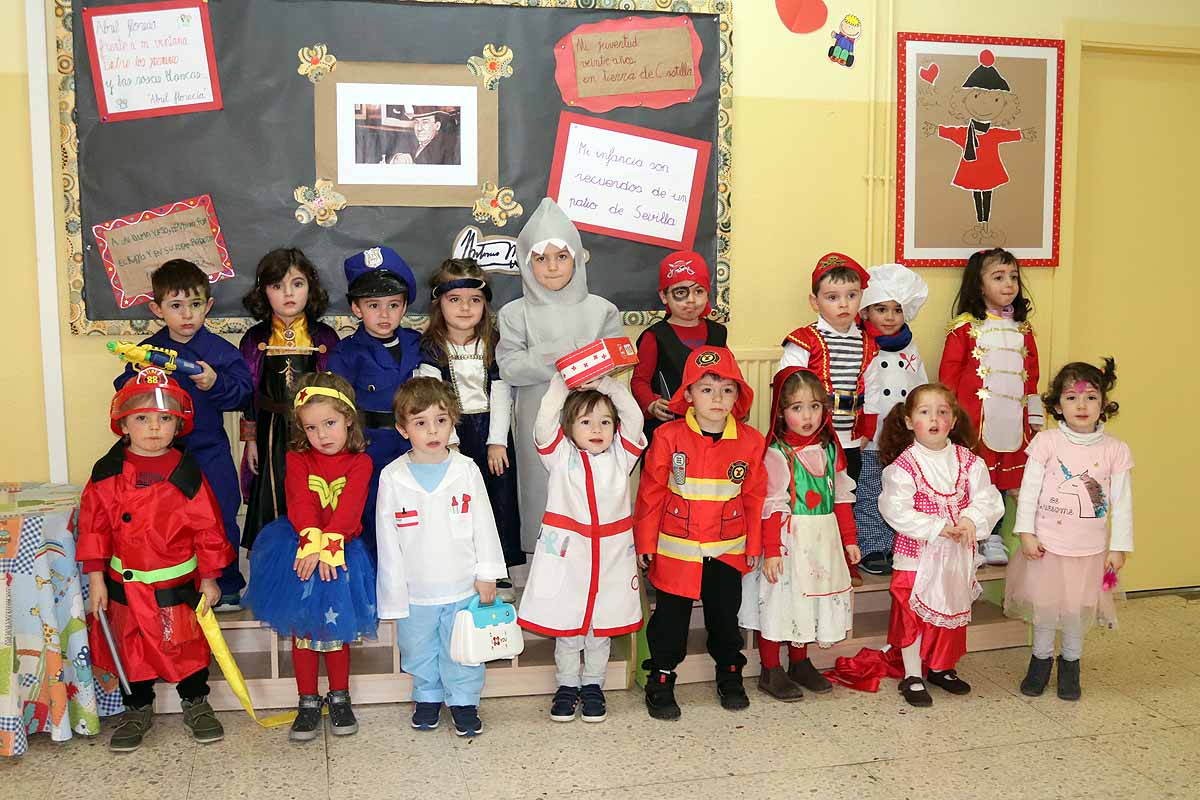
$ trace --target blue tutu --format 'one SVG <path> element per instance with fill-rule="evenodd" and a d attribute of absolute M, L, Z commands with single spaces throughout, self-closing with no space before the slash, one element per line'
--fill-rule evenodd
<path fill-rule="evenodd" d="M 251 579 L 242 601 L 254 614 L 257 619 L 266 623 L 279 634 L 321 642 L 351 642 L 360 638 L 375 639 L 377 630 L 376 575 L 365 547 L 357 537 L 345 546 L 346 570 L 338 569 L 337 580 L 322 581 L 316 569 L 307 581 L 301 582 L 293 568 L 298 546 L 298 535 L 290 521 L 284 516 L 269 523 L 259 532 L 250 556 Z"/>

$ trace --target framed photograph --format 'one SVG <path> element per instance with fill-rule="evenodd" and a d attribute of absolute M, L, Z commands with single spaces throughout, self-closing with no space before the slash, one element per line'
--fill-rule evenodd
<path fill-rule="evenodd" d="M 1025 266 L 1056 266 L 1059 258 L 1064 42 L 1057 40 L 904 33 L 898 33 L 897 211 L 896 260 L 910 266 L 962 266 L 973 252 L 1000 246 L 1014 253 Z"/>
<path fill-rule="evenodd" d="M 496 182 L 498 158 L 498 109 L 496 92 L 486 90 L 464 65 L 437 65 L 360 62 L 339 62 L 337 70 L 316 86 L 316 175 L 333 181 L 350 205 L 393 206 L 471 206 L 479 196 L 484 181 Z"/>

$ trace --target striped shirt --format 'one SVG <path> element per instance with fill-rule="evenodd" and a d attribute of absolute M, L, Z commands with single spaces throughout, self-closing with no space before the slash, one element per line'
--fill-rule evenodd
<path fill-rule="evenodd" d="M 857 394 L 860 374 L 863 368 L 863 351 L 864 345 L 861 332 L 855 325 L 845 334 L 836 331 L 823 319 L 819 319 L 816 329 L 825 341 L 828 350 L 830 362 L 830 379 L 833 389 L 846 392 L 853 396 Z M 834 427 L 844 445 L 850 439 L 856 414 L 843 413 L 833 415 Z"/>

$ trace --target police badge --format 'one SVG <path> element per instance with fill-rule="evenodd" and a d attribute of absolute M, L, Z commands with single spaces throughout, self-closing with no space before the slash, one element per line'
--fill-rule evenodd
<path fill-rule="evenodd" d="M 374 247 L 366 250 L 363 253 L 366 266 L 371 269 L 375 269 L 381 266 L 385 262 L 380 247 Z"/>

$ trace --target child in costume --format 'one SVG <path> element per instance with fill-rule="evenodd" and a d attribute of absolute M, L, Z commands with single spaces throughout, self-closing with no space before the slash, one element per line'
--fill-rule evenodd
<path fill-rule="evenodd" d="M 253 393 L 253 380 L 237 348 L 205 327 L 205 320 L 214 303 L 207 276 L 193 262 L 173 258 L 153 272 L 151 278 L 154 299 L 149 304 L 150 311 L 165 323 L 164 327 L 140 343 L 176 351 L 180 358 L 196 362 L 205 369 L 201 374 L 181 378 L 178 383 L 191 397 L 195 411 L 191 432 L 181 444 L 194 457 L 219 504 L 225 535 L 236 555 L 241 541 L 237 517 L 241 504 L 241 493 L 223 417 L 224 412 L 243 410 Z M 239 594 L 246 585 L 236 557 L 225 566 L 218 583 L 223 595 L 215 611 L 235 611 L 241 608 Z M 114 388 L 120 389 L 137 374 L 131 364 L 114 380 Z"/>
<path fill-rule="evenodd" d="M 535 431 L 538 450 L 549 472 L 548 504 L 517 621 L 524 629 L 555 638 L 557 690 L 549 714 L 555 722 L 573 722 L 579 705 L 584 722 L 603 722 L 607 716 L 603 687 L 612 638 L 641 629 L 642 619 L 636 558 L 634 552 L 629 476 L 643 452 L 642 415 L 629 389 L 609 376 L 571 392 L 560 375 L 555 374 L 543 399 Z"/>
<path fill-rule="evenodd" d="M 965 269 L 939 367 L 939 381 L 950 388 L 969 417 L 978 443 L 975 451 L 987 465 L 993 485 L 1002 492 L 1013 492 L 1020 487 L 1026 456 L 1024 451 L 1033 433 L 1044 425 L 1043 405 L 1037 391 L 1039 368 L 1036 340 L 1027 318 L 1033 305 L 1023 293 L 1018 260 L 1009 252 L 999 248 L 973 253 Z M 1001 565 L 1008 563 L 1008 553 L 998 531 L 993 531 L 982 546 L 982 554 L 988 564 Z"/>
<path fill-rule="evenodd" d="M 973 438 L 969 421 L 947 386 L 926 383 L 909 393 L 905 402 L 892 408 L 884 422 L 879 453 L 884 466 L 879 508 L 884 520 L 896 531 L 887 644 L 901 653 L 905 677 L 898 686 L 907 703 L 921 708 L 933 704 L 922 677 L 926 669 L 928 682 L 958 696 L 970 693 L 970 685 L 957 676 L 955 665 L 966 651 L 966 628 L 971 618 L 971 605 L 982 590 L 975 578 L 977 541 L 985 538 L 1004 513 L 1003 499 L 991 482 L 984 462 L 967 448 Z"/>
<path fill-rule="evenodd" d="M 364 637 L 374 639 L 377 625 L 374 569 L 360 537 L 362 512 L 372 471 L 353 390 L 343 378 L 327 372 L 303 375 L 293 401 L 292 435 L 286 460 L 285 486 L 288 514 L 264 526 L 251 553 L 251 582 L 244 599 L 255 615 L 279 633 L 292 638 L 292 656 L 299 696 L 298 711 L 288 738 L 293 741 L 310 741 L 320 734 L 322 706 L 327 704 L 333 736 L 353 735 L 358 729 L 349 691 L 349 643 Z M 325 699 L 318 694 L 317 681 L 320 655 L 324 657 L 330 691 Z"/>
<path fill-rule="evenodd" d="M 726 346 L 727 332 L 726 326 L 707 318 L 711 310 L 709 299 L 710 276 L 707 265 L 699 254 L 691 251 L 678 251 L 670 254 L 661 262 L 659 272 L 659 297 L 667 309 L 666 317 L 645 329 L 637 339 L 638 361 L 629 385 L 645 417 L 645 431 L 648 441 L 652 439 L 653 433 L 662 423 L 675 418 L 667 408 L 670 399 L 679 388 L 685 363 L 691 351 L 705 345 L 722 347 Z"/>
<path fill-rule="evenodd" d="M 517 248 L 524 296 L 503 305 L 498 316 L 500 339 L 496 346 L 496 357 L 502 379 L 516 390 L 516 427 L 515 434 L 521 522 L 521 545 L 526 554 L 534 551 L 547 501 L 548 474 L 534 445 L 534 430 L 540 403 L 556 370 L 555 360 L 598 339 L 624 335 L 619 310 L 608 300 L 587 292 L 587 252 L 583 249 L 578 231 L 562 209 L 551 198 L 544 198 L 517 238 Z"/>
<path fill-rule="evenodd" d="M 262 526 L 287 513 L 284 468 L 290 434 L 289 425 L 292 415 L 291 401 L 301 374 L 324 371 L 338 337 L 334 329 L 318 320 L 328 307 L 329 299 L 314 264 L 297 248 L 278 248 L 267 253 L 258 263 L 254 287 L 243 297 L 243 305 L 258 322 L 243 335 L 239 349 L 249 369 L 255 389 L 253 398 L 243 415 L 241 439 L 245 442 L 241 474 L 247 508 L 241 545 L 249 550 Z"/>
<path fill-rule="evenodd" d="M 759 651 L 762 664 L 758 689 L 786 703 L 803 699 L 802 687 L 818 693 L 829 692 L 832 686 L 808 659 L 807 644 L 814 642 L 826 648 L 845 638 L 852 626 L 851 582 L 847 564 L 860 560 L 855 535 L 853 482 L 846 473 L 844 457 L 833 431 L 826 390 L 818 375 L 804 368 L 789 367 L 777 372 L 772 383 L 772 426 L 763 460 L 767 478 L 767 498 L 763 507 L 763 558 L 761 567 L 743 577 L 743 602 L 739 619 L 741 627 L 759 631 Z M 781 643 L 787 642 L 790 666 L 785 673 L 781 663 Z"/>
<path fill-rule="evenodd" d="M 1103 369 L 1081 362 L 1069 363 L 1058 372 L 1043 399 L 1059 427 L 1036 434 L 1028 447 L 1014 530 L 1020 535 L 1021 552 L 1009 563 L 1005 589 L 1005 613 L 1025 619 L 1033 625 L 1033 649 L 1027 674 L 1019 686 L 1023 694 L 1036 697 L 1044 691 L 1051 673 L 1056 630 L 1062 630 L 1061 653 L 1058 659 L 1057 695 L 1064 701 L 1080 698 L 1080 663 L 1084 633 L 1095 623 L 1115 627 L 1113 588 L 1133 544 L 1131 472 L 1134 464 L 1128 445 L 1104 433 L 1104 423 L 1118 412 L 1118 404 L 1109 398 L 1116 381 L 1114 360 L 1106 357 Z"/>
<path fill-rule="evenodd" d="M 896 405 L 905 401 L 909 392 L 928 381 L 926 370 L 909 327 L 928 298 L 928 286 L 917 273 L 899 264 L 885 264 L 868 270 L 870 281 L 862 296 L 863 329 L 877 344 L 878 352 L 868 365 L 864 375 L 865 397 L 863 411 L 871 437 L 861 450 L 862 466 L 857 485 L 854 509 L 858 541 L 863 558 L 858 568 L 871 574 L 890 575 L 894 533 L 879 514 L 878 499 L 882 489 L 879 456 L 879 422 Z"/>
<path fill-rule="evenodd" d="M 111 431 L 122 437 L 94 466 L 81 498 L 77 524 L 77 556 L 89 581 L 89 612 L 95 616 L 99 607 L 106 610 L 119 653 L 111 653 L 98 622 L 88 632 L 93 664 L 114 674 L 119 657 L 131 688 L 122 694 L 126 710 L 109 743 L 115 753 L 137 750 L 152 724 L 155 680 L 174 682 L 182 702 L 184 724 L 197 742 L 210 743 L 223 739 L 224 731 L 207 700 L 210 651 L 195 614 L 202 593 L 210 608 L 222 597 L 216 579 L 237 554 L 225 538 L 219 506 L 194 456 L 172 444 L 192 431 L 194 415 L 191 396 L 161 370 L 148 366 L 117 392 L 110 406 Z"/>
<path fill-rule="evenodd" d="M 471 458 L 448 448 L 460 412 L 450 389 L 439 379 L 417 376 L 397 390 L 393 404 L 397 430 L 411 443 L 411 450 L 383 469 L 376 512 L 379 536 L 378 589 L 380 619 L 396 619 L 396 635 L 403 670 L 411 675 L 414 709 L 410 724 L 419 731 L 437 728 L 442 704 L 449 706 L 457 736 L 473 737 L 483 732 L 478 708 L 486 667 L 457 664 L 449 656 L 454 617 L 478 595 L 481 605 L 496 601 L 496 581 L 506 576 L 503 553 L 481 471 Z"/>
<path fill-rule="evenodd" d="M 473 259 L 448 259 L 430 280 L 432 295 L 429 325 L 421 339 L 423 362 L 417 373 L 442 380 L 449 385 L 462 412 L 455 429 L 460 452 L 473 459 L 482 474 L 508 567 L 524 564 L 527 558 L 521 548 L 516 467 L 512 460 L 513 442 L 511 434 L 512 388 L 500 378 L 495 352 L 498 338 L 495 319 L 490 308 L 492 292 L 484 273 Z M 511 594 L 511 584 L 507 579 L 497 582 L 500 594 Z"/>
<path fill-rule="evenodd" d="M 372 560 L 376 558 L 375 512 L 378 481 L 382 469 L 408 450 L 410 444 L 396 429 L 391 403 L 396 390 L 420 364 L 420 333 L 400 326 L 406 310 L 415 293 L 415 279 L 409 266 L 393 249 L 378 245 L 345 259 L 344 266 L 348 298 L 352 312 L 362 322 L 356 332 L 338 343 L 328 363 L 329 370 L 345 378 L 353 386 L 366 428 L 367 450 L 373 465 L 370 488 L 363 511 L 362 538 Z"/>
<path fill-rule="evenodd" d="M 820 257 L 813 271 L 809 304 L 818 315 L 817 322 L 796 329 L 785 338 L 779 369 L 790 366 L 806 367 L 816 373 L 824 382 L 832 404 L 833 426 L 845 455 L 849 477 L 856 483 L 860 478 L 862 460 L 860 447 L 871 435 L 864 412 L 865 387 L 864 372 L 879 350 L 873 338 L 860 330 L 857 323 L 862 294 L 869 284 L 869 273 L 845 254 L 832 252 Z M 856 565 L 847 563 L 854 586 L 862 584 Z"/>
<path fill-rule="evenodd" d="M 756 566 L 761 552 L 761 513 L 768 483 L 762 461 L 765 443 L 760 433 L 743 423 L 754 397 L 729 349 L 705 346 L 689 355 L 680 386 L 668 408 L 682 417 L 662 425 L 646 455 L 638 491 L 634 521 L 635 547 L 641 564 L 656 589 L 656 605 L 646 628 L 650 657 L 643 665 L 648 671 L 645 700 L 649 714 L 656 719 L 678 719 L 681 713 L 674 696 L 675 667 L 684 660 L 693 602 L 702 600 L 709 652 L 716 663 L 717 693 L 724 709 L 741 710 L 750 705 L 741 680 L 745 660 L 737 617 L 742 602 L 742 576 Z"/>

